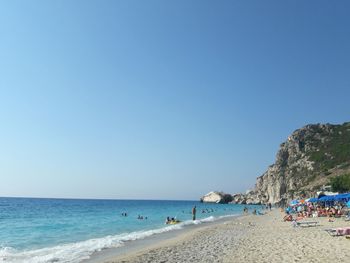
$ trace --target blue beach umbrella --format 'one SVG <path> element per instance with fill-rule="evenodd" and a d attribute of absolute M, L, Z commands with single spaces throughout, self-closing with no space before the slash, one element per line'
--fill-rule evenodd
<path fill-rule="evenodd" d="M 313 203 L 314 203 L 318 201 L 320 199 L 316 198 L 311 198 L 307 201 Z"/>
<path fill-rule="evenodd" d="M 342 200 L 342 194 L 339 194 L 334 196 L 335 200 L 335 201 L 339 201 Z"/>
<path fill-rule="evenodd" d="M 329 196 L 323 196 L 319 198 L 319 201 L 323 201 L 321 202 L 327 201 L 328 197 Z"/>
<path fill-rule="evenodd" d="M 335 196 L 321 196 L 323 197 L 319 198 L 319 201 L 327 202 L 328 201 L 335 201 L 336 200 Z"/>
<path fill-rule="evenodd" d="M 348 193 L 342 193 L 344 194 L 339 194 L 335 196 L 335 200 L 338 201 L 342 201 L 344 202 L 349 201 L 350 197 L 350 194 Z"/>
<path fill-rule="evenodd" d="M 299 203 L 300 202 L 296 199 L 297 200 L 292 200 L 290 203 L 290 205 L 295 205 Z"/>

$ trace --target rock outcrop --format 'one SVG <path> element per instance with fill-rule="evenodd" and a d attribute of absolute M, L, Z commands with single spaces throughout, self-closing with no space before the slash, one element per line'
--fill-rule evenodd
<path fill-rule="evenodd" d="M 261 204 L 261 201 L 257 196 L 255 192 L 256 191 L 249 191 L 245 194 L 236 194 L 232 195 L 232 199 L 231 203 L 240 204 Z"/>
<path fill-rule="evenodd" d="M 221 192 L 213 191 L 205 195 L 200 199 L 201 202 L 210 203 L 219 203 L 224 204 L 228 203 L 243 204 L 259 204 L 261 203 L 259 199 L 257 197 L 254 191 L 250 191 L 245 194 L 235 194 L 233 195 Z"/>
<path fill-rule="evenodd" d="M 200 202 L 213 203 L 227 203 L 232 201 L 232 196 L 229 194 L 224 193 L 222 192 L 212 191 L 205 195 L 200 199 L 202 201 Z"/>

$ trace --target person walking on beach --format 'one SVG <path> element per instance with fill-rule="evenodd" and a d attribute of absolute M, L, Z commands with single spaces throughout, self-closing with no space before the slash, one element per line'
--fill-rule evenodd
<path fill-rule="evenodd" d="M 192 209 L 192 216 L 193 220 L 196 220 L 196 207 L 195 205 Z"/>

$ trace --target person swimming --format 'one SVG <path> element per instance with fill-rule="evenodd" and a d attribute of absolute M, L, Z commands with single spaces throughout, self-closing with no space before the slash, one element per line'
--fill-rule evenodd
<path fill-rule="evenodd" d="M 170 217 L 167 217 L 165 223 L 166 224 L 176 224 L 181 222 L 182 221 L 175 219 L 177 218 L 172 217 L 170 220 Z"/>

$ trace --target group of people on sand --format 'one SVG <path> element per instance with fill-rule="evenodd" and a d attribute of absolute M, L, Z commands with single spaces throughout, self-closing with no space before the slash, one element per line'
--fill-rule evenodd
<path fill-rule="evenodd" d="M 284 221 L 291 221 L 295 220 L 297 221 L 301 220 L 305 218 L 314 217 L 329 217 L 330 222 L 332 220 L 331 218 L 341 217 L 342 215 L 346 215 L 348 212 L 346 207 L 344 204 L 338 203 L 331 206 L 324 206 L 316 204 L 308 203 L 306 204 L 305 204 L 294 206 L 287 207 L 285 210 L 285 215 L 283 218 Z"/>

